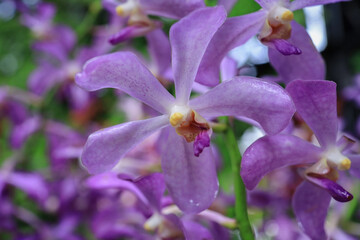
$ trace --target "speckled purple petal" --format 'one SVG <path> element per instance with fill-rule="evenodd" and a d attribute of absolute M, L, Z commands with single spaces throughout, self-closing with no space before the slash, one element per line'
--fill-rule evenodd
<path fill-rule="evenodd" d="M 207 47 L 211 39 L 220 26 L 222 25 L 226 18 L 226 12 L 223 7 L 204 8 L 193 12 L 172 26 L 170 30 L 170 39 L 172 50 L 172 62 L 175 84 L 176 94 L 176 98 L 179 104 L 187 104 L 199 65 Z"/>
<path fill-rule="evenodd" d="M 140 0 L 140 3 L 143 9 L 145 9 L 146 13 L 155 15 L 177 19 L 181 18 L 185 16 L 196 9 L 203 7 L 205 7 L 203 0 L 171 0 L 173 1 L 165 0 Z"/>
<path fill-rule="evenodd" d="M 185 139 L 177 134 L 173 128 L 170 131 L 168 141 L 168 145 L 163 154 L 161 163 L 166 183 L 168 190 L 176 205 L 183 211 L 187 213 L 197 213 L 209 207 L 217 195 L 218 189 L 218 184 L 214 158 L 210 148 L 205 148 L 201 155 L 199 157 L 195 157 L 193 151 L 193 143 L 187 143 Z"/>
<path fill-rule="evenodd" d="M 115 88 L 123 91 L 145 103 L 162 113 L 166 113 L 168 107 L 172 105 L 174 101 L 173 97 L 150 72 L 133 53 L 127 52 L 118 52 L 94 58 L 88 61 L 83 68 L 83 72 L 76 74 L 76 83 L 81 87 L 89 91 L 93 91 L 105 88 Z"/>
<path fill-rule="evenodd" d="M 295 104 L 297 111 L 300 115 L 313 131 L 322 147 L 326 147 L 330 145 L 336 145 L 336 141 L 338 129 L 336 96 L 336 83 L 330 81 L 320 80 L 297 80 L 289 84 L 286 89 L 291 96 Z"/>
<path fill-rule="evenodd" d="M 146 176 L 134 181 L 135 184 L 141 191 L 145 196 L 151 205 L 153 207 L 159 211 L 161 210 L 161 199 L 165 191 L 165 184 L 163 175 L 160 173 L 153 173 L 152 175 Z"/>
<path fill-rule="evenodd" d="M 320 159 L 321 149 L 310 143 L 297 137 L 290 135 L 285 135 L 281 134 L 279 135 L 263 137 L 253 143 L 244 153 L 241 165 L 241 175 L 245 185 L 250 191 L 256 186 L 263 176 L 272 171 L 279 168 L 292 165 L 313 163 Z"/>
<path fill-rule="evenodd" d="M 351 1 L 349 0 L 296 0 L 291 2 L 290 7 L 289 9 L 293 11 L 307 7 L 312 6 L 318 5 L 322 5 L 339 2 L 346 1 Z"/>
<path fill-rule="evenodd" d="M 257 12 L 237 17 L 228 18 L 222 26 L 218 30 L 209 44 L 208 48 L 207 48 L 199 68 L 195 81 L 208 86 L 216 86 L 219 82 L 219 72 L 220 64 L 223 59 L 230 50 L 245 43 L 247 40 L 256 35 L 264 23 L 266 15 L 266 11 L 257 11 Z"/>
<path fill-rule="evenodd" d="M 125 123 L 104 129 L 98 131 L 90 135 L 82 152 L 81 161 L 90 173 L 95 174 L 109 170 L 114 167 L 119 160 L 130 150 L 147 137 L 156 131 L 167 125 L 169 122 L 167 115 L 156 117 L 150 119 L 130 122 Z"/>
<path fill-rule="evenodd" d="M 293 197 L 292 203 L 293 209 L 298 220 L 300 224 L 305 232 L 311 239 L 316 240 L 326 240 L 327 238 L 324 226 L 331 197 L 326 191 L 306 181 L 304 181 L 297 189 Z"/>
<path fill-rule="evenodd" d="M 222 116 L 243 116 L 254 120 L 260 124 L 267 133 L 272 134 L 276 134 L 286 127 L 289 123 L 291 118 L 295 111 L 295 109 L 290 97 L 287 94 L 279 85 L 263 81 L 259 79 L 251 77 L 235 77 L 233 80 L 224 82 L 200 96 L 190 101 L 190 106 L 202 116 L 208 118 Z"/>
<path fill-rule="evenodd" d="M 316 49 L 310 37 L 304 28 L 299 24 L 294 21 L 291 23 L 292 27 L 291 39 L 286 40 L 291 44 L 295 46 L 300 49 L 302 53 L 299 55 L 295 55 L 285 56 L 277 50 L 269 47 L 269 59 L 271 64 L 275 69 L 281 77 L 284 82 L 287 83 L 297 79 L 318 79 L 322 80 L 325 79 L 325 64 L 323 59 L 320 53 Z"/>
<path fill-rule="evenodd" d="M 311 174 L 307 174 L 306 177 L 307 180 L 320 187 L 327 191 L 336 201 L 343 202 L 347 202 L 353 199 L 353 196 L 341 186 L 335 182 L 320 175 Z"/>

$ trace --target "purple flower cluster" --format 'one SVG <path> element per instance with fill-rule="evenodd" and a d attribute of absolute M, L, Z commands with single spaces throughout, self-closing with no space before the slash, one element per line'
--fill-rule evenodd
<path fill-rule="evenodd" d="M 31 8 L 17 2 L 21 21 L 31 32 L 34 38 L 31 50 L 35 53 L 36 69 L 29 75 L 26 91 L 10 86 L 0 86 L 0 115 L 9 128 L 8 133 L 10 153 L 0 169 L 0 229 L 15 239 L 85 239 L 90 235 L 103 239 L 232 239 L 240 223 L 236 214 L 228 213 L 229 207 L 238 204 L 237 185 L 223 186 L 222 172 L 228 167 L 238 176 L 247 189 L 248 197 L 245 201 L 253 209 L 267 209 L 271 218 L 252 222 L 256 237 L 261 239 L 273 223 L 278 227 L 275 239 L 327 239 L 330 235 L 335 239 L 348 235 L 337 229 L 324 228 L 332 200 L 343 203 L 359 197 L 351 194 L 353 182 L 350 175 L 360 178 L 360 147 L 355 137 L 345 134 L 338 116 L 336 83 L 325 79 L 325 62 L 303 26 L 294 20 L 294 11 L 311 6 L 338 2 L 342 0 L 255 0 L 261 7 L 259 11 L 235 17 L 226 16 L 237 1 L 218 0 L 217 6 L 207 7 L 203 0 L 102 0 L 102 6 L 94 4 L 91 9 L 98 12 L 103 8 L 109 17 L 109 24 L 92 27 L 85 35 L 91 38 L 91 45 L 80 44 L 84 37 L 82 32 L 54 22 L 56 11 L 54 5 L 42 2 Z M 236 61 L 228 56 L 229 51 L 244 44 L 254 36 L 267 48 L 270 63 L 278 75 L 277 81 L 245 75 L 238 69 Z M 240 166 L 232 166 L 225 160 L 230 153 L 220 147 L 235 145 L 229 142 L 218 144 L 218 139 L 234 127 L 231 122 L 248 122 L 264 134 L 248 145 L 243 154 Z M 39 135 L 43 136 L 48 167 L 31 172 L 25 167 L 31 142 Z M 357 86 L 343 90 L 344 99 L 360 104 L 359 81 L 357 76 Z M 33 212 L 15 201 L 19 189 L 37 207 Z M 50 113 L 59 106 L 67 110 L 59 119 Z M 31 231 L 19 231 L 17 220 L 24 222 Z M 133 42 L 139 38 L 146 41 L 141 48 L 137 48 Z M 299 225 L 287 214 L 291 208 Z M 165 24 L 171 25 L 167 34 Z"/>

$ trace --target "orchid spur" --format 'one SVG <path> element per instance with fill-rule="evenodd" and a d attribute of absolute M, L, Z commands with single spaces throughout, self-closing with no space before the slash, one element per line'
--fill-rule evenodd
<path fill-rule="evenodd" d="M 354 197 L 335 182 L 339 176 L 337 170 L 343 171 L 350 169 L 351 165 L 354 165 L 353 174 L 359 176 L 359 156 L 348 155 L 346 151 L 348 144 L 342 137 L 337 142 L 338 124 L 336 110 L 336 85 L 334 82 L 319 80 L 297 80 L 289 84 L 286 89 L 291 96 L 295 104 L 297 111 L 312 130 L 317 138 L 320 147 L 292 135 L 281 134 L 274 136 L 265 136 L 254 142 L 244 153 L 241 172 L 245 185 L 249 189 L 253 189 L 258 183 L 264 175 L 278 168 L 293 165 L 312 165 L 299 172 L 303 176 L 305 180 L 297 189 L 293 197 L 293 207 L 296 215 L 303 227 L 306 233 L 313 239 L 326 239 L 326 235 L 323 228 L 327 210 L 331 197 L 338 201 L 343 202 L 349 201 Z"/>
<path fill-rule="evenodd" d="M 109 87 L 121 90 L 136 98 L 155 109 L 162 115 L 149 119 L 125 123 L 98 131 L 90 135 L 84 148 L 81 159 L 85 167 L 92 173 L 100 173 L 111 169 L 128 151 L 154 132 L 167 126 L 172 126 L 167 129 L 169 135 L 167 144 L 162 155 L 162 168 L 168 190 L 175 203 L 185 212 L 199 212 L 209 207 L 217 193 L 218 185 L 213 157 L 211 149 L 207 147 L 210 143 L 211 125 L 206 119 L 227 115 L 241 115 L 257 121 L 267 133 L 274 134 L 285 128 L 294 112 L 294 107 L 290 98 L 280 86 L 249 77 L 240 77 L 224 83 L 202 95 L 189 101 L 191 90 L 200 62 L 209 43 L 214 34 L 226 19 L 226 12 L 222 7 L 200 9 L 190 14 L 172 26 L 170 33 L 170 41 L 172 49 L 172 64 L 175 84 L 176 98 L 171 95 L 139 60 L 135 55 L 129 52 L 122 52 L 110 54 L 92 59 L 85 64 L 83 71 L 76 76 L 76 83 L 83 88 L 92 91 Z"/>

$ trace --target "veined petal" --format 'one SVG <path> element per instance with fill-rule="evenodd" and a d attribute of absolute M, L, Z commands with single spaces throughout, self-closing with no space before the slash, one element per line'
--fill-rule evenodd
<path fill-rule="evenodd" d="M 295 109 L 290 97 L 287 94 L 280 86 L 251 77 L 235 77 L 233 80 L 224 82 L 200 96 L 190 101 L 190 106 L 203 117 L 208 118 L 222 116 L 243 116 L 257 121 L 268 134 L 276 134 L 286 127 L 295 111 Z"/>
<path fill-rule="evenodd" d="M 205 7 L 203 0 L 170 0 L 172 1 L 166 0 L 140 0 L 140 3 L 143 9 L 145 9 L 146 13 L 170 18 L 179 19 L 185 16 L 196 9 L 203 7 Z"/>
<path fill-rule="evenodd" d="M 241 175 L 246 187 L 251 190 L 256 186 L 263 176 L 272 171 L 279 168 L 292 165 L 312 163 L 318 161 L 322 150 L 314 145 L 295 136 L 279 134 L 281 135 L 269 136 L 263 137 L 253 143 L 244 153 L 241 165 Z"/>
<path fill-rule="evenodd" d="M 172 48 L 172 60 L 176 92 L 176 98 L 179 104 L 187 104 L 195 77 L 197 73 L 200 62 L 211 39 L 220 26 L 222 25 L 226 18 L 226 12 L 223 7 L 204 8 L 193 12 L 172 26 L 170 30 L 170 40 Z"/>
<path fill-rule="evenodd" d="M 83 68 L 83 72 L 76 74 L 76 83 L 81 87 L 89 91 L 93 91 L 105 88 L 115 88 L 123 91 L 145 103 L 161 113 L 167 113 L 168 107 L 174 103 L 174 98 L 139 60 L 132 52 L 118 52 L 94 58 L 88 61 Z"/>
<path fill-rule="evenodd" d="M 301 50 L 301 54 L 297 55 L 291 55 L 285 56 L 276 49 L 269 48 L 269 59 L 271 64 L 275 69 L 281 77 L 284 82 L 287 83 L 297 79 L 325 79 L 325 64 L 323 59 L 321 55 L 317 50 L 314 45 L 310 37 L 304 28 L 299 24 L 292 20 L 291 27 L 292 25 L 292 31 L 290 39 L 286 40 L 290 44 Z"/>
<path fill-rule="evenodd" d="M 175 204 L 183 211 L 187 213 L 197 213 L 209 207 L 217 195 L 218 189 L 218 183 L 216 174 L 214 157 L 210 148 L 205 148 L 199 157 L 194 157 L 193 147 L 193 143 L 187 143 L 185 139 L 177 134 L 173 128 L 171 128 L 169 134 L 168 145 L 163 154 L 161 163 L 165 179 L 166 184 L 170 194 L 173 199 Z"/>
<path fill-rule="evenodd" d="M 95 174 L 109 170 L 116 165 L 116 164 L 122 157 L 125 154 L 148 136 L 165 126 L 169 123 L 168 116 L 164 115 L 156 117 L 150 119 L 130 122 L 125 123 L 104 129 L 98 131 L 90 135 L 82 152 L 81 161 L 90 173 Z"/>
<path fill-rule="evenodd" d="M 290 7 L 289 9 L 293 11 L 307 7 L 312 6 L 318 5 L 322 5 L 339 2 L 346 1 L 351 1 L 349 0 L 296 0 L 291 2 Z"/>
<path fill-rule="evenodd" d="M 331 145 L 335 146 L 338 129 L 336 97 L 336 83 L 330 81 L 320 80 L 296 80 L 289 84 L 286 89 L 291 96 L 295 104 L 297 111 L 312 130 L 316 136 L 321 146 L 324 147 Z"/>
<path fill-rule="evenodd" d="M 219 72 L 220 64 L 223 59 L 230 50 L 245 43 L 250 38 L 258 33 L 264 23 L 266 15 L 266 11 L 257 11 L 257 12 L 237 17 L 229 18 L 224 23 L 219 29 L 211 40 L 202 60 L 195 81 L 208 86 L 216 86 L 219 82 Z"/>
<path fill-rule="evenodd" d="M 304 181 L 297 189 L 293 197 L 292 203 L 293 209 L 297 218 L 306 234 L 312 239 L 317 240 L 326 240 L 327 238 L 324 228 L 327 212 L 331 198 L 329 194 L 324 190 L 306 181 Z"/>

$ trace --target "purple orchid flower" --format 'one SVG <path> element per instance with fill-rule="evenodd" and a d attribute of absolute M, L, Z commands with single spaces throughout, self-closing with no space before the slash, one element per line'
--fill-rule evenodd
<path fill-rule="evenodd" d="M 176 0 L 128 0 L 120 2 L 115 0 L 104 0 L 103 4 L 109 11 L 127 19 L 127 26 L 117 33 L 112 36 L 108 41 L 112 44 L 116 44 L 130 39 L 136 37 L 143 36 L 152 31 L 158 28 L 161 28 L 162 24 L 160 21 L 153 20 L 148 17 L 148 14 L 176 19 L 182 18 L 194 10 L 206 6 L 202 0 L 192 0 L 188 1 Z"/>
<path fill-rule="evenodd" d="M 21 17 L 21 21 L 23 25 L 27 26 L 33 33 L 40 43 L 44 45 L 55 45 L 58 47 L 50 49 L 55 53 L 58 51 L 69 51 L 75 43 L 76 39 L 75 35 L 71 29 L 66 26 L 60 25 L 56 25 L 52 22 L 56 11 L 54 5 L 47 3 L 41 3 L 36 6 L 35 11 L 28 10 L 24 11 Z"/>
<path fill-rule="evenodd" d="M 293 198 L 293 208 L 298 219 L 301 223 L 306 233 L 314 239 L 327 239 L 323 227 L 331 197 L 340 202 L 346 202 L 352 200 L 353 196 L 335 182 L 338 177 L 337 170 L 346 170 L 350 169 L 352 158 L 355 172 L 358 172 L 359 157 L 352 157 L 350 154 L 344 155 L 348 145 L 344 143 L 344 137 L 337 141 L 338 125 L 336 111 L 336 85 L 334 82 L 319 80 L 296 80 L 289 84 L 286 89 L 291 96 L 294 102 L 298 113 L 311 128 L 318 140 L 320 147 L 292 135 L 281 134 L 274 136 L 266 136 L 261 138 L 254 143 L 245 151 L 242 162 L 241 173 L 245 184 L 248 189 L 253 189 L 264 175 L 278 168 L 292 165 L 305 164 L 314 164 L 300 173 L 306 180 L 297 189 Z"/>
<path fill-rule="evenodd" d="M 325 79 L 325 63 L 313 44 L 311 39 L 304 28 L 293 20 L 293 11 L 310 6 L 338 2 L 342 0 L 323 0 L 319 1 L 297 0 L 289 2 L 288 0 L 257 0 L 262 9 L 253 13 L 236 17 L 228 18 L 220 29 L 219 29 L 210 43 L 198 71 L 196 81 L 207 86 L 216 86 L 219 82 L 219 67 L 222 60 L 230 50 L 245 43 L 253 36 L 257 35 L 261 42 L 269 47 L 269 56 L 270 62 L 279 74 L 282 80 L 286 83 L 298 79 Z"/>
<path fill-rule="evenodd" d="M 82 72 L 75 77 L 78 85 L 90 91 L 111 87 L 121 90 L 138 99 L 163 114 L 154 118 L 126 123 L 115 126 L 93 133 L 88 139 L 81 157 L 82 162 L 90 173 L 100 173 L 111 169 L 128 151 L 154 132 L 170 125 L 168 129 L 169 135 L 167 145 L 162 155 L 162 167 L 168 189 L 176 204 L 185 212 L 198 212 L 209 207 L 216 195 L 218 187 L 214 162 L 211 150 L 207 147 L 210 143 L 211 126 L 205 118 L 229 115 L 242 115 L 259 122 L 268 133 L 274 134 L 285 128 L 295 109 L 288 95 L 279 86 L 248 77 L 241 77 L 224 83 L 189 102 L 189 98 L 198 67 L 208 44 L 214 34 L 225 20 L 227 12 L 221 7 L 199 9 L 173 25 L 170 31 L 170 40 L 172 48 L 172 60 L 176 92 L 176 100 L 142 64 L 134 54 L 127 52 L 114 53 L 93 59 L 87 62 Z M 204 21 L 208 23 L 205 27 Z"/>

